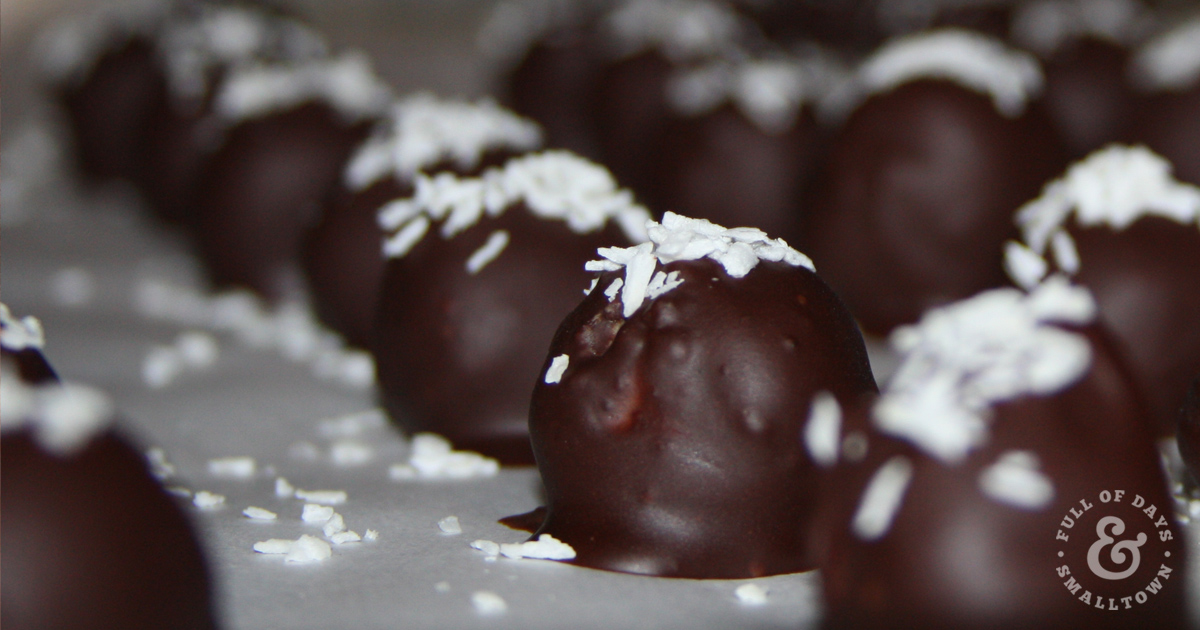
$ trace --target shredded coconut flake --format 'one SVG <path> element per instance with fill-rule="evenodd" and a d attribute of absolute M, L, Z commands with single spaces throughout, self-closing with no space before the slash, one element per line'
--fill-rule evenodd
<path fill-rule="evenodd" d="M 286 553 L 284 560 L 289 563 L 305 563 L 318 562 L 329 558 L 333 554 L 330 545 L 321 539 L 308 535 L 303 535 L 297 539 Z"/>
<path fill-rule="evenodd" d="M 366 56 L 359 52 L 347 52 L 335 58 L 319 58 L 296 64 L 268 65 L 246 65 L 232 69 L 216 98 L 214 109 L 226 122 L 235 123 L 291 108 L 311 100 L 327 103 L 347 119 L 356 120 L 381 114 L 392 100 L 392 92 L 374 73 Z"/>
<path fill-rule="evenodd" d="M 309 490 L 297 489 L 294 494 L 295 498 L 322 505 L 338 505 L 346 502 L 348 497 L 346 491 L 340 490 Z"/>
<path fill-rule="evenodd" d="M 257 542 L 253 546 L 253 550 L 258 553 L 272 555 L 289 553 L 295 544 L 296 541 L 284 539 L 268 539 L 270 540 Z"/>
<path fill-rule="evenodd" d="M 295 488 L 290 484 L 286 478 L 282 477 L 277 477 L 275 481 L 274 491 L 276 496 L 280 498 L 292 498 L 295 494 Z"/>
<path fill-rule="evenodd" d="M 7 374 L 7 368 L 0 368 L 4 375 L 0 377 L 0 427 L 5 431 L 30 427 L 39 445 L 48 452 L 61 456 L 71 456 L 87 445 L 91 439 L 109 427 L 114 412 L 110 398 L 101 391 L 83 385 L 50 383 L 38 386 L 28 386 L 16 374 Z"/>
<path fill-rule="evenodd" d="M 752 605 L 756 606 L 766 604 L 768 600 L 768 590 L 757 584 L 752 583 L 738 586 L 734 592 L 736 597 L 740 603 L 747 605 Z"/>
<path fill-rule="evenodd" d="M 43 328 L 40 321 L 31 315 L 19 319 L 13 316 L 7 305 L 0 303 L 0 345 L 11 351 L 16 352 L 31 348 L 41 350 L 45 345 L 45 338 Z"/>
<path fill-rule="evenodd" d="M 357 532 L 351 531 L 342 531 L 329 536 L 329 540 L 336 545 L 340 545 L 355 542 L 359 542 L 363 539 Z"/>
<path fill-rule="evenodd" d="M 563 354 L 553 358 L 550 365 L 545 374 L 544 381 L 547 384 L 555 384 L 559 383 L 569 364 L 569 355 Z"/>
<path fill-rule="evenodd" d="M 1141 4 L 1132 0 L 1043 0 L 1031 2 L 1018 3 L 1012 25 L 1012 38 L 1022 46 L 1034 51 L 1045 57 L 1051 56 L 1065 43 L 1085 37 L 1104 39 L 1120 44 L 1129 42 L 1146 27 L 1147 17 Z"/>
<path fill-rule="evenodd" d="M 177 471 L 175 466 L 169 462 L 165 450 L 160 447 L 150 447 L 145 454 L 152 475 L 161 482 L 169 479 L 175 476 Z"/>
<path fill-rule="evenodd" d="M 499 553 L 507 558 L 518 559 L 570 560 L 576 558 L 576 553 L 570 545 L 556 539 L 548 534 L 541 534 L 536 540 L 519 543 L 499 545 Z"/>
<path fill-rule="evenodd" d="M 438 521 L 438 527 L 444 534 L 453 535 L 461 534 L 463 531 L 458 518 L 452 515 L 453 516 L 448 516 Z"/>
<path fill-rule="evenodd" d="M 257 469 L 256 460 L 252 457 L 241 456 L 243 457 L 230 457 L 211 459 L 207 464 L 209 474 L 216 477 L 247 479 L 253 477 Z"/>
<path fill-rule="evenodd" d="M 875 541 L 885 536 L 890 529 L 901 504 L 912 476 L 912 464 L 902 456 L 894 456 L 882 465 L 868 483 L 852 522 L 852 529 L 859 538 L 869 541 Z"/>
<path fill-rule="evenodd" d="M 408 464 L 396 464 L 389 469 L 389 477 L 395 481 L 415 479 L 461 479 L 493 477 L 499 473 L 499 464 L 497 460 L 469 451 L 458 451 L 453 449 L 449 441 L 438 435 L 430 433 L 419 433 L 413 436 Z"/>
<path fill-rule="evenodd" d="M 278 515 L 276 513 L 261 507 L 251 506 L 243 510 L 243 515 L 252 520 L 265 520 L 272 521 L 277 520 Z"/>
<path fill-rule="evenodd" d="M 486 242 L 469 257 L 464 265 L 469 275 L 475 275 L 499 256 L 507 246 L 510 240 L 510 234 L 505 230 L 496 230 L 490 234 Z"/>
<path fill-rule="evenodd" d="M 341 514 L 335 512 L 322 528 L 322 532 L 327 538 L 331 538 L 336 535 L 347 531 L 344 518 Z"/>
<path fill-rule="evenodd" d="M 830 467 L 837 462 L 840 445 L 842 415 L 840 406 L 832 394 L 826 391 L 820 391 L 813 397 L 808 420 L 804 432 L 805 445 L 814 462 L 823 467 Z"/>
<path fill-rule="evenodd" d="M 344 467 L 361 466 L 371 461 L 374 456 L 374 450 L 368 445 L 356 440 L 339 440 L 330 447 L 330 459 L 337 466 Z"/>
<path fill-rule="evenodd" d="M 1095 318 L 1096 305 L 1088 290 L 1071 285 L 1063 276 L 1052 276 L 1027 294 L 1015 289 L 995 289 L 925 314 L 918 324 L 896 329 L 889 342 L 901 357 L 899 366 L 872 412 L 875 423 L 883 432 L 909 440 L 928 453 L 948 463 L 956 463 L 987 440 L 991 406 L 1023 396 L 1051 394 L 1072 385 L 1088 371 L 1092 353 L 1087 339 L 1053 324 L 1087 324 Z"/>
<path fill-rule="evenodd" d="M 908 82 L 921 79 L 947 79 L 991 98 L 997 111 L 1008 117 L 1017 117 L 1023 113 L 1028 102 L 1040 94 L 1044 80 L 1039 64 L 1031 54 L 1010 48 L 998 39 L 965 30 L 949 28 L 904 37 L 888 44 L 863 63 L 854 80 L 859 99 L 889 91 Z"/>
<path fill-rule="evenodd" d="M 1073 274 L 1082 264 L 1066 226 L 1071 217 L 1082 227 L 1107 226 L 1114 230 L 1123 230 L 1143 216 L 1158 216 L 1200 228 L 1200 188 L 1172 178 L 1171 163 L 1143 146 L 1111 145 L 1093 153 L 1083 160 L 1071 166 L 1063 177 L 1047 184 L 1039 197 L 1017 211 L 1016 220 L 1023 233 L 1023 239 L 1031 252 L 1040 256 L 1053 255 L 1058 269 Z M 1029 279 L 1027 275 L 1013 275 L 1014 280 L 1023 283 Z M 1014 265 L 1009 261 L 1010 274 Z"/>
<path fill-rule="evenodd" d="M 1136 84 L 1148 90 L 1162 90 L 1181 91 L 1189 89 L 1200 81 L 1200 17 L 1196 17 L 1172 29 L 1150 41 L 1137 52 L 1131 64 L 1132 78 Z"/>
<path fill-rule="evenodd" d="M 428 93 L 421 93 L 402 100 L 392 106 L 387 125 L 364 144 L 348 164 L 344 178 L 350 190 L 362 190 L 390 174 L 400 181 L 411 181 L 417 173 L 449 159 L 461 170 L 474 169 L 486 151 L 504 149 L 518 153 L 535 150 L 541 146 L 541 130 L 537 124 L 500 107 L 492 99 L 482 99 L 476 103 L 439 99 Z"/>
<path fill-rule="evenodd" d="M 206 510 L 211 510 L 219 508 L 225 504 L 226 500 L 225 496 L 202 490 L 195 493 L 193 497 L 193 504 L 198 508 Z"/>
<path fill-rule="evenodd" d="M 682 0 L 628 0 L 605 16 L 604 27 L 613 37 L 617 55 L 631 56 L 648 49 L 657 50 L 675 62 L 683 62 L 696 59 L 731 54 L 738 50 L 738 40 L 751 29 L 730 6 L 721 2 Z"/>
<path fill-rule="evenodd" d="M 1038 510 L 1046 508 L 1054 498 L 1054 485 L 1039 469 L 1040 465 L 1035 454 L 1029 451 L 1008 451 L 1001 455 L 997 462 L 984 470 L 979 477 L 979 486 L 983 493 L 993 500 L 1026 510 Z"/>
<path fill-rule="evenodd" d="M 679 285 L 682 281 L 673 274 L 654 282 L 656 266 L 682 260 L 696 260 L 707 257 L 720 263 L 729 275 L 736 278 L 744 277 L 761 261 L 775 261 L 814 270 L 812 262 L 808 257 L 793 249 L 783 239 L 770 239 L 763 231 L 752 228 L 725 228 L 702 219 L 692 219 L 667 211 L 661 224 L 650 220 L 646 223 L 649 242 L 627 248 L 601 248 L 597 251 L 602 260 L 590 261 L 585 268 L 594 272 L 625 270 L 624 282 L 620 288 L 624 316 L 628 318 L 639 309 L 647 298 L 651 299 Z"/>
<path fill-rule="evenodd" d="M 507 604 L 503 598 L 494 592 L 488 591 L 475 591 L 471 597 L 472 605 L 477 613 L 482 616 L 491 616 L 504 614 L 507 610 Z"/>
<path fill-rule="evenodd" d="M 379 534 L 377 530 L 367 529 L 365 533 L 363 534 L 363 538 L 368 541 L 374 541 L 379 538 Z"/>
<path fill-rule="evenodd" d="M 498 556 L 500 553 L 500 544 L 487 540 L 476 540 L 470 543 L 471 547 L 482 552 L 488 556 Z"/>
<path fill-rule="evenodd" d="M 460 177 L 447 171 L 431 177 L 423 174 L 417 174 L 413 197 L 389 203 L 379 211 L 379 224 L 384 230 L 395 233 L 384 241 L 383 252 L 388 257 L 403 257 L 424 237 L 434 222 L 441 221 L 440 232 L 444 238 L 450 238 L 475 225 L 485 216 L 498 216 L 516 203 L 524 203 L 531 213 L 542 219 L 563 221 L 575 233 L 587 233 L 602 229 L 609 219 L 616 220 L 632 242 L 645 241 L 644 226 L 649 214 L 644 208 L 634 203 L 632 193 L 619 187 L 607 169 L 566 151 L 547 151 L 511 159 L 501 167 L 488 169 L 479 177 Z"/>

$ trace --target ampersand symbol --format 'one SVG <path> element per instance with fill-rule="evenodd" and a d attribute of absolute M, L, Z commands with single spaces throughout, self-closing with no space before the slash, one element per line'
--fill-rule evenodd
<path fill-rule="evenodd" d="M 1118 572 L 1112 572 L 1105 569 L 1100 563 L 1100 555 L 1104 548 L 1115 542 L 1114 538 L 1108 535 L 1105 530 L 1112 524 L 1112 535 L 1119 535 L 1125 531 L 1125 524 L 1121 519 L 1115 516 L 1109 516 L 1101 519 L 1097 524 L 1096 531 L 1099 538 L 1089 549 L 1087 556 L 1087 563 L 1092 572 L 1099 577 L 1108 580 L 1119 580 L 1127 578 L 1135 572 L 1140 562 L 1140 552 L 1138 548 L 1148 542 L 1146 533 L 1138 533 L 1136 540 L 1126 540 L 1114 544 L 1110 555 L 1112 562 L 1119 566 L 1126 561 L 1125 552 L 1129 550 L 1131 557 L 1131 564 L 1126 570 Z"/>

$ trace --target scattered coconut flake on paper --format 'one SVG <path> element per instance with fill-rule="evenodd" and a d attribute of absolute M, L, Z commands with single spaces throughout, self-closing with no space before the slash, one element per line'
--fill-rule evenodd
<path fill-rule="evenodd" d="M 767 603 L 768 599 L 768 590 L 757 584 L 751 583 L 738 586 L 735 590 L 735 595 L 739 602 L 746 605 L 763 605 Z"/>
<path fill-rule="evenodd" d="M 257 468 L 257 461 L 252 457 L 242 456 L 209 459 L 207 463 L 207 467 L 209 474 L 215 477 L 241 479 L 249 479 L 255 475 Z"/>
<path fill-rule="evenodd" d="M 253 551 L 264 554 L 283 555 L 286 563 L 307 563 L 318 562 L 329 558 L 332 554 L 332 549 L 328 543 L 313 536 L 303 535 L 295 540 L 275 539 L 254 543 Z"/>
<path fill-rule="evenodd" d="M 270 521 L 277 520 L 278 515 L 276 513 L 261 507 L 251 506 L 246 508 L 242 511 L 243 515 L 252 520 L 266 520 Z"/>
<path fill-rule="evenodd" d="M 17 352 L 30 348 L 42 350 L 45 345 L 45 336 L 41 321 L 31 315 L 20 318 L 13 316 L 8 306 L 0 302 L 0 345 L 12 351 Z"/>
<path fill-rule="evenodd" d="M 214 109 L 224 120 L 234 123 L 263 116 L 293 107 L 307 101 L 316 101 L 329 105 L 345 118 L 353 120 L 377 116 L 383 113 L 393 98 L 392 91 L 374 72 L 366 55 L 358 51 L 348 51 L 336 57 L 320 57 L 296 63 L 278 64 L 247 64 L 231 69 L 215 99 Z"/>
<path fill-rule="evenodd" d="M 302 514 L 301 518 L 303 522 L 313 524 L 323 524 L 330 520 L 335 514 L 333 507 L 311 503 L 306 503 L 302 509 Z"/>
<path fill-rule="evenodd" d="M 503 598 L 495 593 L 490 591 L 477 591 L 472 594 L 471 598 L 472 604 L 475 610 L 479 615 L 486 616 L 500 615 L 505 613 L 508 608 L 507 604 Z"/>
<path fill-rule="evenodd" d="M 486 241 L 482 246 L 469 256 L 465 264 L 466 271 L 471 275 L 477 274 L 500 255 L 507 246 L 510 240 L 509 233 L 505 230 L 496 230 L 491 233 Z"/>
<path fill-rule="evenodd" d="M 0 381 L 0 427 L 5 431 L 31 427 L 35 439 L 42 448 L 57 455 L 68 456 L 77 452 L 88 444 L 92 438 L 109 428 L 114 414 L 112 400 L 100 390 L 73 383 L 50 383 L 32 386 L 26 384 L 16 375 L 7 373 L 8 368 L 0 368 L 4 374 Z"/>
<path fill-rule="evenodd" d="M 290 484 L 286 478 L 282 477 L 277 477 L 275 481 L 274 490 L 276 497 L 283 498 L 290 498 L 295 496 L 295 488 Z"/>
<path fill-rule="evenodd" d="M 997 462 L 988 467 L 979 476 L 979 486 L 983 493 L 993 500 L 1026 510 L 1039 510 L 1048 507 L 1055 495 L 1054 486 L 1048 477 L 1039 470 L 1040 464 L 1036 455 L 1029 451 L 1007 451 L 1000 456 Z"/>
<path fill-rule="evenodd" d="M 519 543 L 505 543 L 499 545 L 499 553 L 507 558 L 518 559 L 568 560 L 576 558 L 576 552 L 571 546 L 547 534 L 540 534 L 536 540 Z"/>
<path fill-rule="evenodd" d="M 451 443 L 441 436 L 430 433 L 418 433 L 412 437 L 408 464 L 394 464 L 389 470 L 389 478 L 395 481 L 415 479 L 463 479 L 495 477 L 500 469 L 498 460 L 474 452 L 453 450 Z"/>
<path fill-rule="evenodd" d="M 347 528 L 345 524 L 344 517 L 340 514 L 335 512 L 332 515 L 324 525 L 322 529 L 323 534 L 327 537 L 331 537 L 339 533 L 345 532 Z"/>
<path fill-rule="evenodd" d="M 603 27 L 611 36 L 618 56 L 628 57 L 649 49 L 657 50 L 676 63 L 717 56 L 734 56 L 740 52 L 739 40 L 754 28 L 731 7 L 722 2 L 685 0 L 635 0 L 625 2 L 604 17 Z"/>
<path fill-rule="evenodd" d="M 438 521 L 438 527 L 444 534 L 451 535 L 461 534 L 463 531 L 459 520 L 456 516 L 450 515 Z"/>
<path fill-rule="evenodd" d="M 707 257 L 721 264 L 731 277 L 738 278 L 745 276 L 761 261 L 781 262 L 814 270 L 812 262 L 807 256 L 788 246 L 784 239 L 772 239 L 756 228 L 725 228 L 703 219 L 693 219 L 667 211 L 661 223 L 650 221 L 646 223 L 649 242 L 626 248 L 600 248 L 598 252 L 602 259 L 588 262 L 584 269 L 594 272 L 625 270 L 624 282 L 620 288 L 624 316 L 628 318 L 639 309 L 654 287 L 654 298 L 681 284 L 679 279 L 665 276 L 655 283 L 655 266 L 682 260 L 698 260 Z"/>
<path fill-rule="evenodd" d="M 363 540 L 374 541 L 379 538 L 379 531 L 372 529 L 367 529 L 363 536 Z"/>
<path fill-rule="evenodd" d="M 161 482 L 174 477 L 177 473 L 176 467 L 169 462 L 165 451 L 163 448 L 155 446 L 147 449 L 145 456 L 152 475 Z"/>
<path fill-rule="evenodd" d="M 253 550 L 259 553 L 266 554 L 286 554 L 291 550 L 296 541 L 284 539 L 270 539 L 266 541 L 256 542 L 253 546 Z"/>
<path fill-rule="evenodd" d="M 197 491 L 193 497 L 193 504 L 200 509 L 209 510 L 216 509 L 224 505 L 226 501 L 226 497 L 222 495 L 203 490 Z"/>
<path fill-rule="evenodd" d="M 353 531 L 342 531 L 329 536 L 328 535 L 329 541 L 336 545 L 339 545 L 356 542 L 360 542 L 362 538 L 359 534 Z"/>
<path fill-rule="evenodd" d="M 304 500 L 313 503 L 325 505 L 339 505 L 346 502 L 348 498 L 347 492 L 342 490 L 309 490 L 297 489 L 294 494 L 295 498 Z"/>

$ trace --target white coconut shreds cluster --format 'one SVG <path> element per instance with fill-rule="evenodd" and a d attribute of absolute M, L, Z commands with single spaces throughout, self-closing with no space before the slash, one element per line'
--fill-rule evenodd
<path fill-rule="evenodd" d="M 402 181 L 411 181 L 418 172 L 446 160 L 453 161 L 459 169 L 467 170 L 475 168 L 486 151 L 500 149 L 523 153 L 540 148 L 543 134 L 537 124 L 499 106 L 488 97 L 475 103 L 439 98 L 425 92 L 400 100 L 392 106 L 386 126 L 366 141 L 349 162 L 344 175 L 346 186 L 353 191 L 362 190 L 390 174 Z"/>
<path fill-rule="evenodd" d="M 215 110 L 229 124 L 255 118 L 313 101 L 328 104 L 347 120 L 358 120 L 383 114 L 393 99 L 392 90 L 374 73 L 367 57 L 362 52 L 350 51 L 338 56 L 311 60 L 297 64 L 250 64 L 233 69 L 216 97 Z"/>
<path fill-rule="evenodd" d="M 108 396 L 96 389 L 78 384 L 51 384 L 31 386 L 23 382 L 17 374 L 10 373 L 6 367 L 0 366 L 0 428 L 5 432 L 29 427 L 41 447 L 48 452 L 65 457 L 73 454 L 83 447 L 96 435 L 110 427 L 113 414 L 113 406 Z"/>
<path fill-rule="evenodd" d="M 78 13 L 55 23 L 38 35 L 33 48 L 34 57 L 39 60 L 39 69 L 48 82 L 61 85 L 77 84 L 85 79 L 100 56 L 105 52 L 136 36 L 150 37 L 169 15 L 172 9 L 171 4 L 160 0 L 130 0 L 119 3 L 96 3 L 92 10 Z"/>
<path fill-rule="evenodd" d="M 1158 216 L 1200 228 L 1200 188 L 1174 179 L 1171 175 L 1171 163 L 1144 147 L 1112 145 L 1094 153 L 1070 167 L 1064 176 L 1047 184 L 1039 197 L 1017 211 L 1016 220 L 1021 230 L 1024 243 L 1009 243 L 1006 252 L 1006 266 L 1011 277 L 1020 285 L 1028 288 L 1037 284 L 1049 269 L 1048 256 L 1058 269 L 1068 274 L 1076 274 L 1081 264 L 1072 238 L 1066 229 L 1070 217 L 1081 227 L 1107 226 L 1114 230 L 1123 230 L 1143 216 Z"/>
<path fill-rule="evenodd" d="M 1200 17 L 1194 17 L 1146 43 L 1136 54 L 1130 67 L 1134 84 L 1148 90 L 1183 91 L 1200 84 Z"/>
<path fill-rule="evenodd" d="M 736 61 L 722 60 L 679 70 L 670 78 L 667 87 L 667 101 L 677 112 L 686 116 L 699 116 L 712 111 L 726 103 L 731 103 L 749 120 L 765 133 L 778 134 L 791 128 L 804 105 L 822 97 L 835 81 L 838 74 L 836 65 L 822 54 L 815 54 L 805 57 L 785 57 Z"/>
<path fill-rule="evenodd" d="M 677 261 L 709 258 L 721 264 L 729 276 L 736 278 L 744 277 L 761 261 L 781 262 L 814 270 L 812 262 L 807 256 L 792 248 L 782 239 L 770 239 L 765 232 L 754 228 L 725 228 L 703 219 L 695 219 L 667 212 L 661 224 L 653 221 L 646 223 L 649 242 L 626 248 L 602 248 L 598 250 L 601 260 L 591 261 L 585 267 L 588 271 L 601 272 L 625 270 L 620 293 L 623 304 L 623 315 L 627 318 L 634 314 L 648 297 L 652 299 L 681 284 L 676 272 L 669 274 L 657 269 L 658 265 Z"/>
<path fill-rule="evenodd" d="M 969 299 L 927 312 L 917 324 L 896 329 L 889 342 L 901 357 L 899 366 L 873 410 L 873 420 L 880 431 L 909 441 L 927 453 L 951 465 L 959 462 L 988 439 L 992 406 L 1027 395 L 1048 395 L 1062 390 L 1084 377 L 1091 364 L 1091 346 L 1084 336 L 1063 329 L 1055 324 L 1083 325 L 1093 321 L 1097 309 L 1091 293 L 1056 274 L 1028 293 L 1009 288 L 987 291 Z"/>
<path fill-rule="evenodd" d="M 848 87 L 854 94 L 845 98 L 854 104 L 872 95 L 884 93 L 912 81 L 924 79 L 945 79 L 989 97 L 999 113 L 1010 118 L 1020 116 L 1029 102 L 1040 94 L 1045 81 L 1039 63 L 1033 55 L 1011 48 L 996 38 L 962 29 L 946 28 L 900 38 L 886 45 L 863 63 Z"/>
<path fill-rule="evenodd" d="M 1052 56 L 1062 45 L 1085 36 L 1123 44 L 1133 41 L 1150 26 L 1151 17 L 1142 4 L 1133 0 L 1041 0 L 1018 4 L 1012 23 L 1012 38 L 1016 43 L 1045 57 Z"/>
<path fill-rule="evenodd" d="M 236 66 L 252 62 L 256 59 L 270 59 L 295 62 L 322 57 L 328 53 L 328 45 L 320 34 L 298 21 L 243 6 L 200 5 L 193 16 L 168 22 L 156 40 L 164 64 L 169 87 L 174 95 L 181 98 L 197 98 L 203 96 L 210 70 L 221 65 Z"/>
<path fill-rule="evenodd" d="M 658 50 L 673 62 L 682 62 L 699 58 L 720 56 L 737 50 L 739 41 L 751 27 L 731 6 L 723 2 L 700 0 L 626 0 L 623 4 L 605 16 L 603 26 L 612 37 L 618 55 L 631 56 L 649 49 Z"/>
<path fill-rule="evenodd" d="M 515 204 L 523 202 L 532 214 L 542 219 L 563 221 L 572 231 L 582 234 L 602 229 L 609 220 L 615 220 L 632 242 L 646 241 L 645 226 L 650 214 L 645 208 L 635 203 L 631 192 L 620 188 L 610 173 L 603 167 L 567 151 L 547 151 L 510 159 L 502 167 L 490 168 L 478 177 L 461 177 L 451 173 L 440 173 L 432 177 L 421 174 L 416 177 L 414 197 L 388 203 L 379 211 L 379 225 L 391 235 L 384 241 L 384 254 L 389 257 L 403 257 L 424 237 L 434 222 L 441 221 L 440 232 L 443 238 L 450 238 L 475 225 L 485 216 L 496 217 Z"/>
<path fill-rule="evenodd" d="M 19 319 L 13 315 L 6 304 L 0 302 L 0 343 L 4 348 L 14 352 L 18 352 L 29 348 L 40 349 L 44 348 L 45 342 L 44 330 L 40 321 L 35 317 L 29 315 Z"/>

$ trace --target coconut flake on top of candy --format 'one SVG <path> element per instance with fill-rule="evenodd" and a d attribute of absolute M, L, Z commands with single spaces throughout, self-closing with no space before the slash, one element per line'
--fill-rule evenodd
<path fill-rule="evenodd" d="M 15 353 L 30 348 L 41 350 L 45 344 L 44 330 L 40 321 L 36 317 L 28 316 L 19 319 L 13 315 L 6 304 L 0 302 L 0 346 Z"/>
<path fill-rule="evenodd" d="M 603 259 L 586 263 L 586 270 L 596 272 L 626 270 L 620 289 L 624 315 L 627 319 L 636 312 L 647 298 L 654 299 L 682 283 L 676 271 L 669 274 L 656 270 L 658 265 L 679 261 L 709 258 L 721 264 L 728 275 L 734 278 L 744 277 L 761 261 L 781 262 L 815 271 L 812 261 L 807 256 L 792 248 L 782 239 L 772 239 L 764 232 L 755 228 L 726 228 L 703 219 L 694 219 L 667 211 L 661 223 L 648 221 L 646 225 L 649 242 L 626 248 L 599 248 L 598 253 Z"/>
<path fill-rule="evenodd" d="M 491 168 L 478 177 L 461 177 L 445 171 L 433 177 L 417 174 L 414 197 L 394 201 L 382 207 L 378 215 L 380 227 L 394 234 L 384 242 L 384 253 L 389 257 L 403 257 L 421 240 L 435 221 L 443 221 L 440 231 L 443 238 L 451 238 L 477 224 L 485 214 L 495 218 L 517 203 L 523 203 L 535 217 L 564 221 L 572 231 L 582 234 L 602 229 L 610 219 L 616 221 L 631 242 L 640 242 L 646 240 L 645 227 L 650 215 L 645 208 L 635 203 L 631 192 L 620 188 L 606 168 L 566 151 L 546 151 L 510 159 L 503 166 Z"/>
<path fill-rule="evenodd" d="M 226 122 L 233 124 L 285 110 L 312 101 L 326 103 L 347 120 L 355 121 L 383 114 L 393 99 L 392 90 L 376 76 L 367 57 L 359 51 L 350 51 L 334 57 L 309 60 L 296 64 L 251 64 L 232 69 L 216 97 L 215 110 Z"/>
<path fill-rule="evenodd" d="M 749 22 L 738 15 L 732 7 L 724 2 L 685 0 L 627 0 L 604 17 L 603 28 L 612 38 L 615 51 L 619 56 L 629 57 L 651 49 L 657 50 L 675 63 L 730 54 L 739 50 L 739 42 L 751 29 Z"/>
<path fill-rule="evenodd" d="M 1131 78 L 1134 84 L 1148 91 L 1164 90 L 1171 91 L 1185 91 L 1200 83 L 1200 16 L 1197 16 L 1156 37 L 1144 45 L 1136 54 L 1130 66 Z"/>
<path fill-rule="evenodd" d="M 1020 45 L 1045 57 L 1053 55 L 1060 47 L 1074 39 L 1089 37 L 1113 42 L 1119 45 L 1127 45 L 1143 34 L 1150 25 L 1151 16 L 1144 5 L 1134 0 L 1041 0 L 1017 5 L 1012 23 L 1012 39 Z"/>
<path fill-rule="evenodd" d="M 48 452 L 62 456 L 69 456 L 81 449 L 96 435 L 110 427 L 114 407 L 108 396 L 98 390 L 83 385 L 54 383 L 36 386 L 27 385 L 18 375 L 9 373 L 6 364 L 0 364 L 0 428 L 5 432 L 29 427 L 40 446 Z"/>
<path fill-rule="evenodd" d="M 1049 268 L 1043 258 L 1050 251 L 1058 268 L 1069 275 L 1077 272 L 1080 264 L 1072 237 L 1065 228 L 1072 215 L 1078 225 L 1085 228 L 1106 225 L 1114 230 L 1123 230 L 1143 216 L 1157 216 L 1200 227 L 1200 188 L 1171 177 L 1171 163 L 1143 146 L 1111 145 L 1093 153 L 1070 167 L 1064 176 L 1047 184 L 1041 195 L 1018 210 L 1016 220 L 1022 231 L 1024 244 L 1009 243 L 1005 262 L 1013 279 L 1027 288 L 1036 284 Z"/>
<path fill-rule="evenodd" d="M 114 49 L 130 39 L 137 36 L 151 37 L 174 10 L 172 3 L 159 0 L 130 0 L 119 3 L 105 2 L 87 12 L 73 15 L 54 24 L 40 34 L 33 46 L 34 55 L 39 61 L 39 69 L 51 84 L 66 85 L 83 81 L 91 71 L 94 63 L 106 52 Z"/>
<path fill-rule="evenodd" d="M 392 105 L 387 121 L 365 142 L 348 163 L 344 176 L 345 184 L 353 191 L 360 191 L 390 174 L 402 181 L 411 181 L 418 172 L 445 160 L 452 160 L 459 169 L 468 170 L 477 166 L 484 153 L 490 150 L 505 149 L 522 153 L 540 148 L 542 141 L 542 131 L 536 123 L 499 106 L 489 97 L 474 103 L 438 98 L 428 93 L 420 93 L 401 100 Z"/>
<path fill-rule="evenodd" d="M 194 16 L 167 22 L 157 40 L 159 54 L 163 59 L 169 86 L 173 94 L 181 98 L 198 98 L 204 95 L 210 70 L 221 65 L 233 66 L 267 60 L 292 62 L 322 57 L 328 54 L 328 45 L 320 34 L 297 20 L 246 6 L 201 5 Z"/>
<path fill-rule="evenodd" d="M 925 79 L 946 79 L 990 98 L 996 110 L 1004 116 L 1014 118 L 1021 115 L 1029 102 L 1040 94 L 1044 84 L 1044 77 L 1038 61 L 1029 53 L 1011 48 L 1000 40 L 983 34 L 956 28 L 944 28 L 898 38 L 885 45 L 862 64 L 846 88 L 850 93 L 840 98 L 847 111 L 872 95 L 885 93 L 909 82 Z"/>
<path fill-rule="evenodd" d="M 1049 395 L 1063 390 L 1085 376 L 1091 364 L 1091 346 L 1085 337 L 1058 325 L 1086 325 L 1096 318 L 1096 303 L 1088 290 L 1070 284 L 1065 276 L 1053 275 L 1028 293 L 1012 288 L 995 289 L 926 313 L 918 323 L 894 330 L 888 342 L 900 356 L 899 366 L 873 409 L 873 421 L 880 431 L 909 441 L 927 453 L 949 464 L 956 464 L 987 441 L 992 406 L 1028 395 Z"/>
<path fill-rule="evenodd" d="M 678 70 L 670 79 L 667 86 L 667 101 L 677 112 L 686 116 L 704 115 L 726 103 L 731 103 L 763 132 L 774 135 L 785 132 L 792 127 L 802 107 L 821 98 L 828 90 L 837 72 L 831 60 L 819 53 L 802 57 L 783 57 L 733 61 L 719 60 L 692 68 Z"/>

